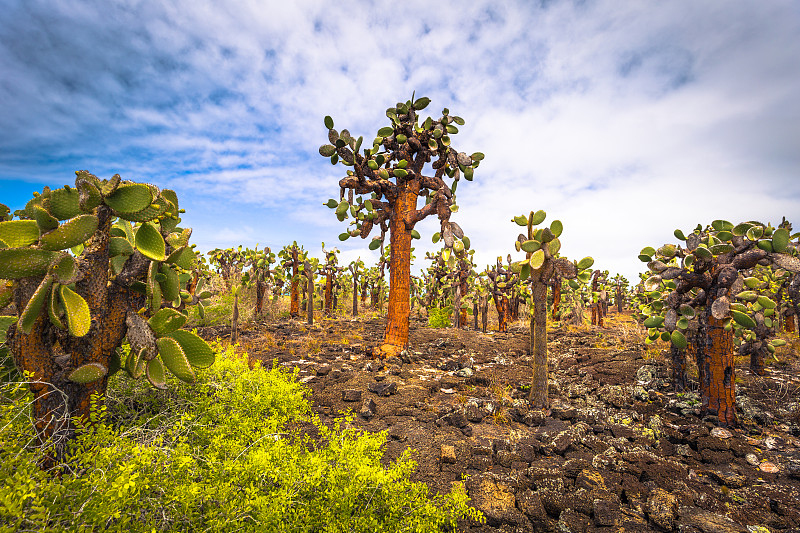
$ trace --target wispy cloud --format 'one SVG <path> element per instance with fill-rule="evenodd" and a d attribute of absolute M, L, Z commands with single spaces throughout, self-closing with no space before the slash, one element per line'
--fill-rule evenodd
<path fill-rule="evenodd" d="M 0 1 L 5 15 L 0 23 L 0 147 L 0 179 L 9 184 L 35 179 L 61 185 L 78 168 L 150 181 L 178 190 L 200 246 L 247 238 L 277 247 L 296 238 L 316 247 L 344 230 L 321 203 L 337 193 L 341 167 L 333 167 L 316 153 L 326 137 L 321 118 L 330 113 L 337 125 L 369 140 L 385 122 L 384 109 L 416 92 L 433 98 L 431 114 L 446 106 L 467 121 L 454 142 L 460 150 L 487 154 L 472 183 L 459 187 L 460 222 L 471 236 L 481 265 L 507 253 L 518 229 L 508 222 L 512 215 L 542 208 L 565 222 L 564 252 L 571 256 L 595 255 L 599 266 L 631 276 L 640 268 L 634 256 L 642 246 L 670 240 L 673 229 L 719 218 L 799 219 L 800 109 L 795 96 L 800 93 L 800 8 L 796 2 L 677 2 L 646 4 L 611 2 L 405 2 L 402 17 L 392 5 L 376 2 L 164 2 Z M 338 247 L 356 255 L 364 242 L 349 240 Z M 426 236 L 419 244 L 418 257 L 432 247 Z"/>

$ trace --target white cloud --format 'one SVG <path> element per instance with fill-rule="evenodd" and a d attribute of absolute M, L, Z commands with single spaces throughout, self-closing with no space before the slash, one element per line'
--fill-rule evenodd
<path fill-rule="evenodd" d="M 15 5 L 0 25 L 0 59 L 5 75 L 0 84 L 0 100 L 13 103 L 0 118 L 0 141 L 9 151 L 0 155 L 0 179 L 21 181 L 33 175 L 69 177 L 78 168 L 142 179 L 180 190 L 198 242 L 268 241 L 275 248 L 296 238 L 314 249 L 345 230 L 321 202 L 336 195 L 343 167 L 331 167 L 316 151 L 326 140 L 323 115 L 369 141 L 385 122 L 384 109 L 416 92 L 432 97 L 431 114 L 446 106 L 467 121 L 453 144 L 469 153 L 480 150 L 487 155 L 473 183 L 460 186 L 458 221 L 472 238 L 480 266 L 511 250 L 516 231 L 510 216 L 541 208 L 565 223 L 563 253 L 572 257 L 594 255 L 598 267 L 623 272 L 630 280 L 641 267 L 634 256 L 642 246 L 668 241 L 676 227 L 687 228 L 719 218 L 798 219 L 800 112 L 795 96 L 800 93 L 800 8 L 793 2 L 746 3 L 682 2 L 642 4 L 599 1 L 546 3 L 545 9 L 530 2 L 410 2 L 403 18 L 388 4 L 341 1 L 334 6 L 312 2 L 136 2 L 112 6 L 63 0 Z M 418 256 L 423 257 L 437 223 L 425 221 Z M 358 252 L 363 242 L 350 240 L 340 245 L 344 255 Z M 231 221 L 203 220 L 204 212 Z"/>

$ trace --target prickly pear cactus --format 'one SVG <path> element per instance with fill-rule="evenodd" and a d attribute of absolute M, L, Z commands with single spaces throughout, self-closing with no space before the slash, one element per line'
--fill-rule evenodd
<path fill-rule="evenodd" d="M 146 377 L 154 387 L 165 387 L 167 370 L 184 381 L 194 381 L 194 369 L 211 365 L 215 357 L 210 347 L 197 335 L 180 329 L 187 320 L 185 306 L 199 299 L 184 290 L 196 255 L 189 243 L 191 228 L 180 228 L 178 200 L 174 191 L 121 179 L 119 175 L 104 181 L 85 171 L 78 171 L 75 186 L 37 192 L 24 209 L 0 222 L 0 278 L 4 280 L 0 297 L 0 308 L 13 304 L 17 321 L 6 326 L 5 337 L 17 370 L 29 373 L 37 431 L 42 439 L 57 435 L 70 438 L 74 431 L 71 418 L 88 416 L 91 393 L 105 393 L 108 377 L 121 370 L 135 378 Z M 130 350 L 121 349 L 126 339 Z"/>
<path fill-rule="evenodd" d="M 530 399 L 533 405 L 538 408 L 545 408 L 549 405 L 548 394 L 548 385 L 546 323 L 547 287 L 553 284 L 557 278 L 572 280 L 591 267 L 594 261 L 591 257 L 587 257 L 578 262 L 573 262 L 559 255 L 561 244 L 559 239 L 563 230 L 563 224 L 558 220 L 554 220 L 550 225 L 537 228 L 546 218 L 546 213 L 541 210 L 528 214 L 513 217 L 512 222 L 527 229 L 526 234 L 520 234 L 515 244 L 517 251 L 525 251 L 526 259 L 512 264 L 512 270 L 517 273 L 522 283 L 530 283 L 534 308 L 531 318 L 531 353 L 534 358 L 534 368 Z"/>
<path fill-rule="evenodd" d="M 717 416 L 721 425 L 735 426 L 738 422 L 735 410 L 735 395 L 734 338 L 738 337 L 746 342 L 758 342 L 757 349 L 773 350 L 780 341 L 767 341 L 778 303 L 767 295 L 757 293 L 764 280 L 755 275 L 757 268 L 770 266 L 779 272 L 800 272 L 798 234 L 791 235 L 786 227 L 777 228 L 758 222 L 744 222 L 736 225 L 724 220 L 716 220 L 709 226 L 698 225 L 688 236 L 678 229 L 673 233 L 684 245 L 666 244 L 659 248 L 646 247 L 639 254 L 640 260 L 647 263 L 650 274 L 642 286 L 651 302 L 644 309 L 649 316 L 644 322 L 650 343 L 659 337 L 672 344 L 675 380 L 682 380 L 684 368 L 683 351 L 691 344 L 698 362 L 702 413 Z"/>
<path fill-rule="evenodd" d="M 461 117 L 453 116 L 446 107 L 439 118 L 422 118 L 417 114 L 429 105 L 430 98 L 415 98 L 387 109 L 388 126 L 379 129 L 371 146 L 362 147 L 363 137 L 355 138 L 346 130 L 336 131 L 332 117 L 324 117 L 330 143 L 320 147 L 319 154 L 330 159 L 332 164 L 341 163 L 349 168 L 345 177 L 340 180 L 340 198 L 330 200 L 325 204 L 334 210 L 340 222 L 352 216 L 351 228 L 338 237 L 343 240 L 356 236 L 366 239 L 375 227 L 380 228 L 380 236 L 373 238 L 369 249 L 378 249 L 389 232 L 391 241 L 389 312 L 383 345 L 375 352 L 380 356 L 396 355 L 407 346 L 410 309 L 410 257 L 411 239 L 421 237 L 415 228 L 416 223 L 432 214 L 439 218 L 445 247 L 454 249 L 464 246 L 461 229 L 449 220 L 452 213 L 458 210 L 455 195 L 460 177 L 470 181 L 484 155 L 477 152 L 470 156 L 451 147 L 451 138 L 465 122 Z M 424 175 L 423 168 L 431 161 L 434 175 Z M 424 198 L 425 206 L 417 207 L 418 197 Z M 445 179 L 453 180 L 450 186 L 445 183 Z"/>

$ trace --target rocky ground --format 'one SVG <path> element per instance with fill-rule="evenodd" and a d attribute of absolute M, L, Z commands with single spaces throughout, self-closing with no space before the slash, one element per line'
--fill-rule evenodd
<path fill-rule="evenodd" d="M 387 431 L 386 462 L 412 447 L 418 467 L 414 478 L 428 484 L 432 491 L 449 492 L 453 483 L 464 482 L 474 505 L 486 515 L 487 524 L 461 523 L 462 531 L 639 531 L 738 532 L 800 531 L 800 365 L 795 350 L 787 350 L 781 364 L 770 365 L 767 377 L 752 376 L 743 364 L 737 371 L 737 398 L 743 425 L 737 429 L 724 429 L 699 417 L 698 397 L 692 393 L 680 395 L 670 392 L 668 359 L 642 343 L 643 334 L 628 316 L 609 316 L 608 327 L 556 328 L 548 332 L 551 367 L 550 412 L 531 410 L 527 401 L 532 361 L 528 353 L 528 331 L 521 323 L 510 328 L 510 332 L 483 334 L 475 330 L 431 329 L 423 321 L 412 321 L 411 345 L 401 358 L 392 358 L 383 365 L 371 359 L 368 350 L 382 339 L 384 319 L 326 319 L 312 326 L 293 320 L 258 323 L 240 333 L 240 347 L 252 359 L 299 369 L 299 378 L 311 388 L 314 409 L 325 421 L 352 410 L 354 425 L 369 431 Z M 225 337 L 226 331 L 207 329 L 204 335 Z"/>

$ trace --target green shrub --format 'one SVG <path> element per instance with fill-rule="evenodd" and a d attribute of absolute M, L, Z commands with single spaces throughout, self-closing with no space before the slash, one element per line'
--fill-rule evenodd
<path fill-rule="evenodd" d="M 445 328 L 451 326 L 450 316 L 452 312 L 452 308 L 448 306 L 443 308 L 438 308 L 434 307 L 428 308 L 428 326 L 434 328 Z"/>
<path fill-rule="evenodd" d="M 343 418 L 328 428 L 309 411 L 308 390 L 296 382 L 296 376 L 280 368 L 248 370 L 247 364 L 230 350 L 219 354 L 214 367 L 198 372 L 198 381 L 191 387 L 173 379 L 166 390 L 156 390 L 115 376 L 110 384 L 106 406 L 93 408 L 93 423 L 72 443 L 69 459 L 57 472 L 43 472 L 36 464 L 46 450 L 34 447 L 29 412 L 30 395 L 0 403 L 0 533 L 22 530 L 63 531 L 438 531 L 464 517 L 482 518 L 469 506 L 463 489 L 430 498 L 426 485 L 408 480 L 415 466 L 409 450 L 386 468 L 379 463 L 386 434 L 368 434 L 349 427 L 351 419 Z M 7 386 L 0 398 L 14 397 L 14 386 Z"/>

